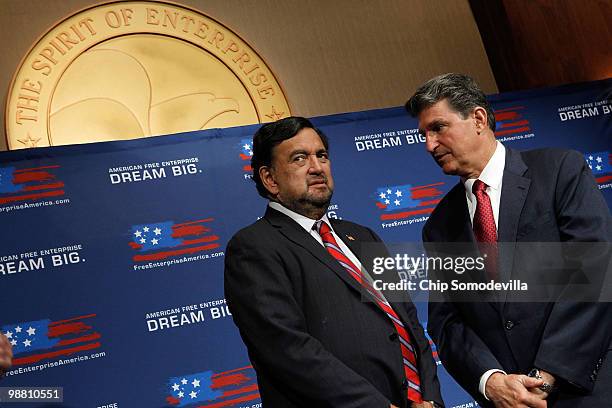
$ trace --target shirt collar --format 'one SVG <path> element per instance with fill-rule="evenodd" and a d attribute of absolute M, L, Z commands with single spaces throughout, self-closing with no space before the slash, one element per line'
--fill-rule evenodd
<path fill-rule="evenodd" d="M 291 210 L 279 203 L 274 201 L 269 201 L 269 207 L 282 213 L 286 215 L 292 219 L 297 223 L 309 233 L 313 228 L 314 224 L 319 220 L 314 220 Z M 333 231 L 333 228 L 326 214 L 320 219 L 328 224 Z"/>
<path fill-rule="evenodd" d="M 485 183 L 488 187 L 494 190 L 499 190 L 501 186 L 503 178 L 503 173 L 505 166 L 505 147 L 498 141 L 496 141 L 496 149 L 478 178 L 480 180 Z M 473 197 L 472 190 L 472 186 L 477 179 L 466 179 L 464 183 L 465 188 L 468 193 L 468 198 L 471 202 Z"/>

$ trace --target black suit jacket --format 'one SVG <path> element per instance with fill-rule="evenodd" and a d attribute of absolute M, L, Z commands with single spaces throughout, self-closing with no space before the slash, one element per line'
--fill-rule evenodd
<path fill-rule="evenodd" d="M 407 407 L 401 352 L 395 330 L 388 317 L 373 303 L 362 300 L 362 288 L 329 253 L 308 233 L 292 219 L 269 207 L 264 217 L 252 225 L 238 232 L 228 244 L 225 260 L 225 291 L 228 304 L 243 339 L 256 372 L 263 404 L 268 408 L 315 407 L 342 407 L 387 408 L 390 402 L 399 407 Z M 410 301 L 392 305 L 411 334 L 416 347 L 423 398 L 442 404 L 435 365 L 429 344 L 419 323 L 414 305 Z M 382 242 L 371 230 L 350 222 L 331 220 L 333 228 L 366 267 L 372 261 L 362 256 L 360 243 Z"/>
<path fill-rule="evenodd" d="M 511 292 L 487 302 L 460 302 L 450 298 L 441 302 L 430 302 L 428 330 L 438 348 L 439 355 L 445 367 L 461 385 L 485 406 L 491 406 L 478 391 L 479 378 L 485 371 L 495 368 L 511 373 L 527 373 L 533 366 L 550 372 L 558 378 L 561 390 L 550 398 L 549 407 L 603 407 L 612 405 L 612 362 L 608 357 L 612 335 L 612 303 L 584 303 L 572 301 L 572 293 L 560 292 L 557 302 L 516 302 Z M 611 242 L 612 225 L 608 208 L 582 155 L 574 151 L 547 149 L 520 152 L 507 148 L 498 224 L 498 242 L 562 242 L 566 241 Z M 474 242 L 463 183 L 459 183 L 441 201 L 423 228 L 423 240 L 430 243 L 453 242 Z M 500 273 L 502 279 L 514 278 L 527 260 L 523 257 L 505 257 L 500 253 Z M 610 261 L 608 252 L 603 254 L 603 263 Z"/>

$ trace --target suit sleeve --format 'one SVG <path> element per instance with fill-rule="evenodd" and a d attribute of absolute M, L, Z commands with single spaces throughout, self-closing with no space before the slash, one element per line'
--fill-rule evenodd
<path fill-rule="evenodd" d="M 419 321 L 417 310 L 414 304 L 411 300 L 407 291 L 401 303 L 394 303 L 393 307 L 400 307 L 404 309 L 409 318 L 407 323 L 411 325 L 409 329 L 419 352 L 418 359 L 422 396 L 425 401 L 433 401 L 442 406 L 444 405 L 442 399 L 436 365 L 430 344 Z M 368 228 L 374 242 L 378 242 L 385 252 L 381 256 L 390 257 L 389 253 L 380 237 L 373 231 Z M 394 276 L 388 280 L 393 281 L 397 280 L 399 276 Z M 396 275 L 398 271 L 393 271 Z"/>
<path fill-rule="evenodd" d="M 303 312 L 294 295 L 294 287 L 278 249 L 261 237 L 237 234 L 228 245 L 225 261 L 225 291 L 228 304 L 255 366 L 258 370 L 263 370 L 280 390 L 287 389 L 287 396 L 297 397 L 296 404 L 308 403 L 313 406 L 328 407 L 389 407 L 390 402 L 370 383 L 328 352 L 320 342 L 308 333 Z"/>
<path fill-rule="evenodd" d="M 474 397 L 481 396 L 478 388 L 480 378 L 487 370 L 496 369 L 503 370 L 502 366 L 487 346 L 473 329 L 466 324 L 455 303 L 451 301 L 444 295 L 437 294 L 434 299 L 430 293 L 430 300 L 428 306 L 428 332 L 437 347 L 439 356 L 444 366 L 457 382 Z M 429 242 L 425 228 L 422 235 L 425 243 Z M 435 256 L 428 249 L 428 256 Z M 435 279 L 435 276 L 431 275 L 427 279 Z"/>
<path fill-rule="evenodd" d="M 568 288 L 554 305 L 546 324 L 534 365 L 551 373 L 562 380 L 562 384 L 588 392 L 592 390 L 604 355 L 609 348 L 612 335 L 612 303 L 604 301 L 577 302 L 575 292 Z M 612 225 L 609 210 L 582 155 L 576 152 L 569 152 L 561 164 L 556 187 L 556 216 L 562 241 L 583 242 L 610 242 L 612 237 Z M 585 274 L 593 287 L 601 288 L 601 282 L 605 280 L 610 260 L 610 245 L 594 245 L 588 253 L 582 252 L 579 261 L 582 267 L 581 272 Z"/>

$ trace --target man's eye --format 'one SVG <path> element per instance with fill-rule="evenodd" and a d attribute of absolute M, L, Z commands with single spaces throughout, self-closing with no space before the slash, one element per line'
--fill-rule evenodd
<path fill-rule="evenodd" d="M 322 161 L 327 161 L 329 158 L 329 156 L 327 152 L 317 153 L 317 158 Z"/>
<path fill-rule="evenodd" d="M 293 160 L 295 161 L 293 162 L 303 162 L 307 159 L 306 155 L 296 155 Z"/>

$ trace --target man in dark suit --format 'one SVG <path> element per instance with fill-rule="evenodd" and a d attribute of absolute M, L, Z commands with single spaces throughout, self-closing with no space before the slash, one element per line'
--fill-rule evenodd
<path fill-rule="evenodd" d="M 388 303 L 384 294 L 369 286 L 368 268 L 374 259 L 362 251 L 362 243 L 383 246 L 379 238 L 369 229 L 347 221 L 331 220 L 326 216 L 334 185 L 332 177 L 326 137 L 305 118 L 290 117 L 262 126 L 254 135 L 252 165 L 258 194 L 271 201 L 263 218 L 238 232 L 230 241 L 226 250 L 225 287 L 227 301 L 256 371 L 263 404 L 266 408 L 317 407 L 361 407 L 365 408 L 412 407 L 434 407 L 442 404 L 435 364 L 429 344 L 417 319 L 416 310 L 412 302 Z"/>
<path fill-rule="evenodd" d="M 478 278 L 467 274 L 460 279 L 502 282 L 517 276 L 528 266 L 533 267 L 533 256 L 511 254 L 505 242 L 517 248 L 526 243 L 536 248 L 541 243 L 597 242 L 593 256 L 574 259 L 572 264 L 590 268 L 590 290 L 603 280 L 608 265 L 612 226 L 609 210 L 581 154 L 573 151 L 557 149 L 543 149 L 521 152 L 505 147 L 494 138 L 495 118 L 484 94 L 470 77 L 460 74 L 446 74 L 425 82 L 406 104 L 406 110 L 419 119 L 419 127 L 426 140 L 426 148 L 446 174 L 457 175 L 462 179 L 439 203 L 424 227 L 423 240 L 435 251 L 450 243 L 466 242 L 473 250 L 489 256 L 485 271 Z M 465 294 L 430 300 L 428 330 L 437 346 L 441 360 L 453 377 L 484 406 L 507 407 L 612 407 L 612 364 L 609 353 L 612 330 L 612 312 L 610 299 L 577 296 L 563 284 L 553 297 L 526 299 L 531 301 L 517 301 L 517 294 L 505 292 L 489 294 L 484 302 L 477 294 L 472 298 Z M 561 268 L 540 274 L 549 279 Z"/>

